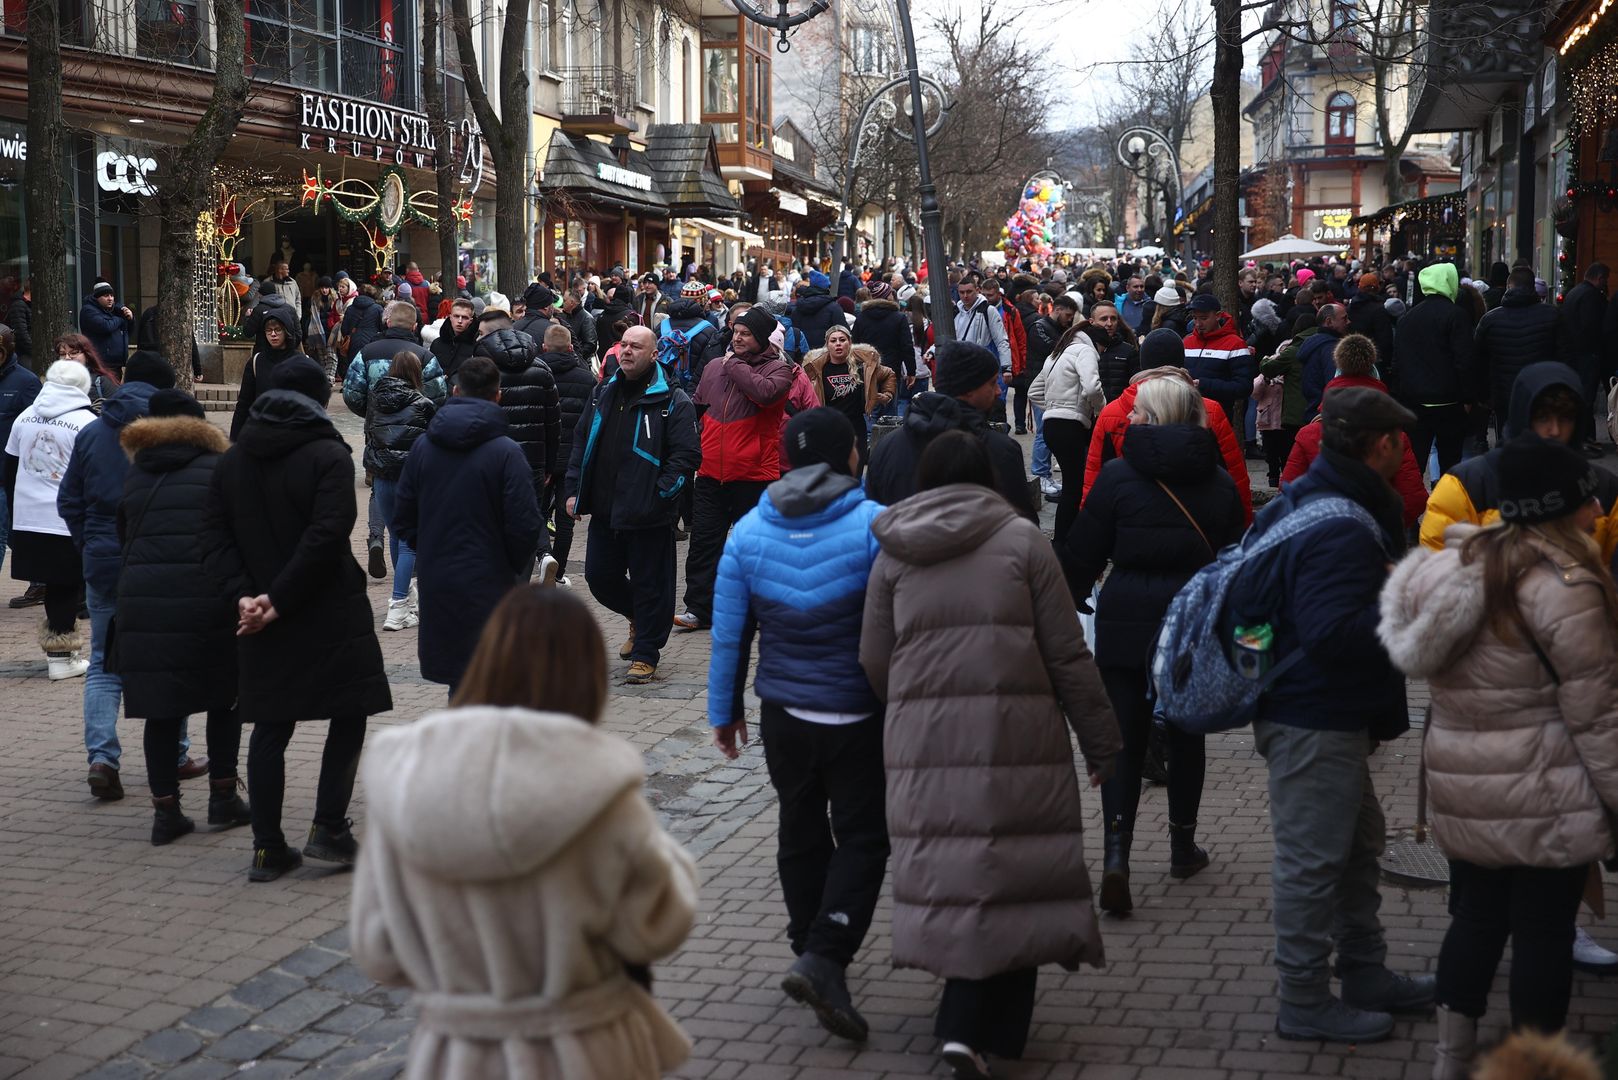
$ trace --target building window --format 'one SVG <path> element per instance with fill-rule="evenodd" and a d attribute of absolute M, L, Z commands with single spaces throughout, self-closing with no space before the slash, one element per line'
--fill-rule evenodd
<path fill-rule="evenodd" d="M 637 18 L 634 34 L 637 78 L 637 96 L 641 102 L 649 102 L 653 97 L 656 79 L 654 62 L 656 45 L 651 30 L 650 16 L 643 11 Z"/>
<path fill-rule="evenodd" d="M 390 0 L 248 0 L 246 8 L 247 72 L 250 77 L 331 91 L 407 110 L 417 109 L 413 29 L 407 5 Z"/>
<path fill-rule="evenodd" d="M 1331 4 L 1331 26 L 1334 36 L 1351 36 L 1359 15 L 1357 0 L 1334 0 Z"/>
<path fill-rule="evenodd" d="M 537 62 L 538 69 L 543 72 L 555 71 L 553 50 L 554 16 L 553 6 L 550 0 L 538 0 L 534 8 L 535 30 L 536 39 L 533 54 Z"/>
<path fill-rule="evenodd" d="M 205 46 L 200 41 L 198 12 L 195 0 L 137 0 L 135 7 L 136 27 L 136 54 L 145 58 L 207 67 L 208 59 Z"/>
<path fill-rule="evenodd" d="M 563 68 L 570 70 L 576 67 L 577 55 L 576 37 L 579 31 L 579 17 L 576 0 L 565 0 L 566 4 L 563 13 L 561 30 L 563 42 Z"/>
<path fill-rule="evenodd" d="M 1339 91 L 1330 95 L 1327 102 L 1326 113 L 1326 143 L 1329 148 L 1339 148 L 1339 152 L 1343 152 L 1354 145 L 1356 140 L 1356 101 L 1348 92 Z"/>
<path fill-rule="evenodd" d="M 888 69 L 888 35 L 883 29 L 866 26 L 856 26 L 851 29 L 850 49 L 853 72 L 860 75 L 875 75 L 885 73 Z"/>
<path fill-rule="evenodd" d="M 681 63 L 680 68 L 682 111 L 682 122 L 691 123 L 695 117 L 692 100 L 693 64 L 691 40 L 683 37 L 681 44 Z"/>

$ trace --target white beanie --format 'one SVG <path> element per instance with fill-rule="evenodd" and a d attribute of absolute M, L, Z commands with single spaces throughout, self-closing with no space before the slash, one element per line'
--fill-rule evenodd
<path fill-rule="evenodd" d="M 1180 306 L 1184 301 L 1179 289 L 1171 284 L 1164 284 L 1154 295 L 1154 301 L 1158 306 L 1167 307 Z"/>
<path fill-rule="evenodd" d="M 91 386 L 91 375 L 85 364 L 75 360 L 59 359 L 52 363 L 46 373 L 46 382 L 73 387 L 87 394 Z"/>

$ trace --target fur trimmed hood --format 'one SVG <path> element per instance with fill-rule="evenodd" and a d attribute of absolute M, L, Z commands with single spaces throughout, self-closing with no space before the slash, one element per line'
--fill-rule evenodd
<path fill-rule="evenodd" d="M 135 421 L 124 428 L 119 440 L 124 451 L 131 460 L 140 450 L 174 444 L 193 446 L 206 452 L 223 454 L 229 447 L 229 442 L 224 432 L 207 420 L 189 416 L 152 417 L 148 416 Z"/>
<path fill-rule="evenodd" d="M 1418 547 L 1397 563 L 1380 595 L 1379 638 L 1395 666 L 1412 678 L 1427 678 L 1449 667 L 1474 640 L 1486 621 L 1482 563 L 1462 564 L 1459 546 L 1478 529 L 1473 525 L 1455 524 L 1445 532 L 1445 547 L 1437 552 Z"/>
<path fill-rule="evenodd" d="M 872 298 L 863 302 L 860 308 L 860 312 L 871 311 L 882 311 L 886 310 L 897 311 L 901 310 L 900 306 L 896 301 L 889 299 Z"/>
<path fill-rule="evenodd" d="M 858 343 L 851 346 L 850 355 L 851 359 L 857 358 L 863 368 L 870 368 L 880 363 L 880 355 L 873 345 Z M 805 355 L 803 362 L 805 368 L 812 364 L 817 367 L 826 361 L 828 353 L 825 346 L 812 350 Z"/>

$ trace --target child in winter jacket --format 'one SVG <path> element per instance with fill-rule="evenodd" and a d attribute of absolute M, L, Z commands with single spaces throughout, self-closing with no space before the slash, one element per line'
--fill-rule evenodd
<path fill-rule="evenodd" d="M 1268 484 L 1273 490 L 1279 487 L 1281 469 L 1285 462 L 1285 455 L 1290 448 L 1283 445 L 1291 441 L 1285 435 L 1282 423 L 1285 377 L 1269 378 L 1261 374 L 1254 378 L 1252 397 L 1256 407 L 1257 424 L 1266 459 Z"/>

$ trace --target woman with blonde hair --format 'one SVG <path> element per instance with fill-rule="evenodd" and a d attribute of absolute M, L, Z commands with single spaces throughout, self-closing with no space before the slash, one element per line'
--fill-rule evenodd
<path fill-rule="evenodd" d="M 813 386 L 819 404 L 834 408 L 848 419 L 855 432 L 861 468 L 868 457 L 867 417 L 893 401 L 897 390 L 897 374 L 883 364 L 875 347 L 867 344 L 854 344 L 851 333 L 845 326 L 833 326 L 826 331 L 825 346 L 807 353 L 802 368 Z"/>
<path fill-rule="evenodd" d="M 1161 377 L 1139 383 L 1119 457 L 1104 464 L 1064 544 L 1068 582 L 1074 597 L 1086 598 L 1110 562 L 1112 569 L 1099 595 L 1095 624 L 1095 659 L 1124 740 L 1116 774 L 1102 787 L 1106 857 L 1099 901 L 1102 910 L 1120 916 L 1132 911 L 1129 862 L 1144 768 L 1154 723 L 1148 672 L 1152 648 L 1167 607 L 1179 589 L 1223 547 L 1239 538 L 1245 526 L 1245 510 L 1208 422 L 1208 408 L 1198 389 L 1181 378 Z M 1189 878 L 1208 865 L 1208 855 L 1194 842 L 1205 769 L 1204 738 L 1170 726 L 1163 735 L 1167 777 L 1171 878 Z"/>
<path fill-rule="evenodd" d="M 1428 679 L 1433 704 L 1422 748 L 1435 840 L 1449 860 L 1451 922 L 1438 957 L 1436 996 L 1440 1014 L 1433 1080 L 1460 1080 L 1469 1074 L 1491 984 L 1508 938 L 1512 946 L 1509 998 L 1512 1028 L 1556 1032 L 1565 1025 L 1571 992 L 1576 913 L 1595 863 L 1614 856 L 1618 788 L 1618 592 L 1590 534 L 1600 509 L 1591 463 L 1564 444 L 1526 434 L 1504 446 L 1498 468 L 1500 524 L 1487 528 L 1455 523 L 1445 533 L 1441 551 L 1416 550 L 1396 567 L 1382 592 L 1379 635 L 1395 665 L 1411 677 Z"/>
<path fill-rule="evenodd" d="M 691 1042 L 649 994 L 649 964 L 676 951 L 693 925 L 698 889 L 691 858 L 661 829 L 642 792 L 644 768 L 639 750 L 596 726 L 607 704 L 607 665 L 601 632 L 583 602 L 567 591 L 527 585 L 511 591 L 491 615 L 449 709 L 377 734 L 361 765 L 371 812 L 365 846 L 358 860 L 351 907 L 351 949 L 358 967 L 380 982 L 413 988 L 420 1009 L 405 1075 L 412 1080 L 653 1080 L 686 1060 Z"/>

